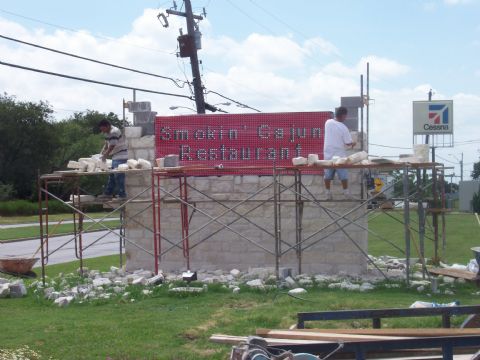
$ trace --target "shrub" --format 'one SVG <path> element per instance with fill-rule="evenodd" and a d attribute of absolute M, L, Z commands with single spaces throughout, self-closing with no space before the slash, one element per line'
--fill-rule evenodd
<path fill-rule="evenodd" d="M 38 203 L 25 200 L 12 200 L 8 201 L 4 201 L 0 202 L 0 216 L 25 216 L 38 215 Z M 70 208 L 64 204 L 56 200 L 49 200 L 49 214 L 67 213 L 72 212 Z"/>
<path fill-rule="evenodd" d="M 478 192 L 473 195 L 472 204 L 473 211 L 477 213 L 480 213 L 480 188 Z"/>
<path fill-rule="evenodd" d="M 13 185 L 11 184 L 3 184 L 1 181 L 0 183 L 0 201 L 4 201 L 12 199 L 15 195 L 15 190 Z"/>

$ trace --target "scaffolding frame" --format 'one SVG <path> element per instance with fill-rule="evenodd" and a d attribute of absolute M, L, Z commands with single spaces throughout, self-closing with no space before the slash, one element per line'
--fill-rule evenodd
<path fill-rule="evenodd" d="M 408 163 L 395 164 L 355 165 L 336 166 L 333 168 L 398 170 L 402 171 L 402 177 L 374 196 L 352 201 L 357 204 L 343 215 L 325 206 L 332 201 L 319 200 L 302 181 L 302 173 L 321 175 L 328 166 L 320 167 L 254 167 L 256 166 L 222 168 L 219 174 L 237 175 L 272 173 L 270 182 L 240 199 L 217 199 L 187 182 L 189 178 L 207 173 L 211 176 L 211 168 L 185 167 L 174 169 L 158 168 L 152 169 L 152 198 L 154 231 L 155 271 L 158 272 L 160 259 L 173 249 L 181 246 L 187 269 L 190 270 L 190 250 L 194 248 L 218 233 L 225 230 L 233 233 L 243 240 L 275 257 L 275 274 L 278 282 L 280 278 L 281 257 L 292 250 L 296 252 L 298 273 L 302 273 L 302 254 L 311 247 L 340 230 L 347 238 L 362 254 L 370 264 L 374 267 L 387 279 L 386 275 L 345 230 L 346 226 L 353 225 L 362 229 L 401 250 L 400 248 L 387 239 L 357 222 L 374 211 L 367 209 L 353 220 L 347 217 L 353 213 L 365 207 L 368 202 L 383 195 L 387 190 L 399 182 L 403 182 L 403 220 L 395 219 L 402 223 L 404 227 L 406 266 L 406 282 L 410 282 L 411 232 L 418 232 L 420 245 L 416 248 L 422 263 L 423 276 L 429 276 L 426 268 L 425 253 L 425 225 L 427 212 L 424 208 L 425 192 L 431 186 L 433 190 L 433 203 L 441 205 L 428 210 L 433 216 L 434 261 L 438 261 L 439 215 L 441 222 L 442 249 L 446 246 L 445 223 L 445 193 L 443 164 L 433 163 L 412 164 Z M 164 249 L 161 243 L 162 236 L 161 213 L 162 203 L 178 202 L 180 208 L 181 228 L 181 238 Z M 313 203 L 331 219 L 329 223 L 308 236 L 304 237 L 302 223 L 305 203 Z M 236 230 L 230 226 L 242 219 L 273 238 L 274 250 L 269 249 Z M 290 243 L 291 239 L 282 239 L 281 218 L 282 203 L 295 203 L 295 244 Z M 273 232 L 246 217 L 253 211 L 264 204 L 271 204 L 273 208 Z M 214 215 L 197 207 L 198 200 L 190 200 L 188 194 L 192 192 L 200 193 L 209 201 L 226 209 L 219 214 Z M 213 223 L 220 225 L 220 229 L 215 230 L 195 243 L 190 245 L 190 238 Z M 411 227 L 410 204 L 413 198 L 418 204 L 418 230 Z M 208 218 L 204 224 L 192 231 L 190 227 L 190 220 L 195 213 L 199 213 Z M 178 179 L 178 194 L 162 185 L 162 180 Z M 258 204 L 242 214 L 236 209 L 241 205 L 254 202 Z M 273 194 L 260 200 L 254 198 L 271 187 Z M 289 176 L 294 179 L 293 184 L 285 185 L 282 181 L 282 176 Z M 417 179 L 412 193 L 410 186 L 409 173 Z M 431 170 L 432 177 L 430 182 L 422 175 L 422 171 Z M 294 200 L 281 198 L 284 191 L 294 194 Z M 221 218 L 227 215 L 237 216 L 227 223 L 222 222 Z M 336 224 L 336 228 L 326 234 L 321 233 Z M 314 239 L 318 234 L 323 234 L 320 238 Z M 346 200 L 332 200 L 337 202 Z"/>
<path fill-rule="evenodd" d="M 423 276 L 427 275 L 425 260 L 425 238 L 434 240 L 434 259 L 438 260 L 438 245 L 441 231 L 442 249 L 446 246 L 445 221 L 445 199 L 444 166 L 438 163 L 404 164 L 395 163 L 378 165 L 342 165 L 334 168 L 362 169 L 361 184 L 364 188 L 363 169 L 402 170 L 402 177 L 376 195 L 355 200 L 323 200 L 314 195 L 302 180 L 302 175 L 321 176 L 327 167 L 259 167 L 255 166 L 224 168 L 218 173 L 238 176 L 258 173 L 265 174 L 271 172 L 271 180 L 252 193 L 238 199 L 218 199 L 192 185 L 189 179 L 195 176 L 211 175 L 213 169 L 196 167 L 164 168 L 154 168 L 150 170 L 128 170 L 129 174 L 140 175 L 150 173 L 151 183 L 136 195 L 124 201 L 100 201 L 81 203 L 80 179 L 85 176 L 109 175 L 119 170 L 89 173 L 73 171 L 62 171 L 38 176 L 38 196 L 42 279 L 45 284 L 45 268 L 51 255 L 73 241 L 75 258 L 79 260 L 80 274 L 84 272 L 84 261 L 83 252 L 97 243 L 108 234 L 114 233 L 119 238 L 119 264 L 123 265 L 122 258 L 126 242 L 153 257 L 155 274 L 159 272 L 159 260 L 173 249 L 181 249 L 186 265 L 190 270 L 190 250 L 222 231 L 232 232 L 248 243 L 259 248 L 275 257 L 275 276 L 280 280 L 281 257 L 295 251 L 298 273 L 302 273 L 302 257 L 304 252 L 319 242 L 340 231 L 384 277 L 388 279 L 344 228 L 351 225 L 361 229 L 395 247 L 406 256 L 407 284 L 410 280 L 411 232 L 417 233 L 419 238 L 418 252 L 422 262 Z M 365 209 L 367 204 L 383 194 L 398 182 L 403 182 L 403 221 L 382 210 L 404 226 L 405 250 L 358 222 L 376 209 Z M 52 251 L 49 247 L 49 198 L 59 200 L 72 211 L 74 229 L 73 236 Z M 161 218 L 162 203 L 179 203 L 181 230 L 180 239 L 170 239 L 162 235 Z M 304 234 L 302 223 L 306 203 L 314 205 L 328 216 L 330 222 L 308 235 Z M 127 238 L 125 230 L 125 220 L 131 220 L 153 234 L 153 253 Z M 271 237 L 274 247 L 270 249 L 236 230 L 231 226 L 240 220 L 246 221 L 255 228 Z M 295 239 L 283 239 L 281 215 L 283 205 L 294 203 L 295 229 Z M 248 218 L 249 214 L 265 204 L 273 206 L 273 229 L 269 229 Z M 94 219 L 85 212 L 85 205 L 100 204 L 112 210 L 99 219 Z M 95 225 L 99 225 L 106 232 L 87 246 L 83 243 L 83 234 Z M 52 184 L 68 184 L 74 201 L 66 201 L 51 191 Z M 211 224 L 221 225 L 219 229 L 214 230 L 195 243 L 190 243 L 191 237 Z M 197 207 L 200 202 L 214 203 L 224 209 L 220 214 L 214 215 Z M 329 208 L 328 203 L 351 202 L 355 205 L 343 214 Z M 418 204 L 418 230 L 411 226 L 410 203 L 414 199 Z M 197 229 L 189 228 L 192 218 L 197 212 L 210 219 Z M 152 207 L 153 229 L 135 218 Z M 120 217 L 120 227 L 118 231 L 104 224 L 105 220 L 117 212 Z M 430 186 L 433 190 L 433 203 L 439 206 L 424 210 L 425 192 Z M 146 206 L 129 217 L 125 211 L 127 204 L 142 203 Z M 426 218 L 429 212 L 432 216 L 433 239 L 426 236 Z M 179 185 L 169 190 L 162 186 L 162 180 L 176 179 Z M 255 206 L 241 213 L 237 208 L 248 203 Z M 416 185 L 411 190 L 409 182 L 409 173 L 416 178 Z M 190 193 L 199 193 L 205 200 L 191 200 Z M 221 219 L 228 214 L 236 216 L 226 224 Z M 429 169 L 432 174 L 431 181 L 427 181 L 423 174 Z M 259 199 L 255 197 L 271 189 L 269 196 Z M 361 209 L 365 211 L 360 215 L 352 218 L 348 216 Z M 282 180 L 286 177 L 292 178 L 294 183 L 286 184 Z M 139 199 L 149 191 L 150 199 Z M 90 224 L 84 227 L 85 218 L 90 220 Z M 290 194 L 294 199 L 285 198 L 283 194 Z"/>

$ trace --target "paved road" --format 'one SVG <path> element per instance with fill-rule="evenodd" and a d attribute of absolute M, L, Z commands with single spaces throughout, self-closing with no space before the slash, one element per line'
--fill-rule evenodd
<path fill-rule="evenodd" d="M 85 250 L 84 249 L 83 258 L 89 258 L 117 254 L 119 253 L 119 237 L 115 234 L 104 231 L 97 231 L 83 234 L 83 240 L 84 248 L 98 239 L 103 236 L 103 238 L 93 245 Z M 70 235 L 49 238 L 49 253 L 55 252 L 49 256 L 49 264 L 54 264 L 68 262 L 76 260 L 73 240 L 57 251 L 54 251 L 73 237 Z M 39 248 L 40 242 L 39 238 L 34 240 L 30 240 L 14 242 L 0 243 L 0 257 L 31 257 L 35 251 Z M 40 252 L 36 255 L 40 258 Z"/>

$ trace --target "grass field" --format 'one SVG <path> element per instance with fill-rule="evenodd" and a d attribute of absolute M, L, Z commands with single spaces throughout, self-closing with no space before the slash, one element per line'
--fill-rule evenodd
<path fill-rule="evenodd" d="M 38 223 L 39 220 L 38 215 L 33 215 L 31 216 L 0 216 L 0 225 L 11 225 L 15 224 L 34 223 Z M 61 220 L 72 220 L 72 216 L 71 212 L 66 214 L 53 214 L 49 215 L 49 221 L 53 222 L 57 222 Z M 93 218 L 100 218 L 105 216 L 106 212 L 89 212 L 88 215 Z"/>
<path fill-rule="evenodd" d="M 279 291 L 263 292 L 242 288 L 240 294 L 234 294 L 218 285 L 210 286 L 207 293 L 185 297 L 169 294 L 165 287 L 156 288 L 152 297 L 144 298 L 137 289 L 129 289 L 138 293 L 135 302 L 118 299 L 95 303 L 73 304 L 66 308 L 59 308 L 41 298 L 37 298 L 30 292 L 28 297 L 21 299 L 0 299 L 0 349 L 15 349 L 27 345 L 47 358 L 67 359 L 227 359 L 230 347 L 210 343 L 207 338 L 214 333 L 225 333 L 235 335 L 253 335 L 256 328 L 285 328 L 295 323 L 296 313 L 300 311 L 332 310 L 364 308 L 407 307 L 416 300 L 443 302 L 459 300 L 461 304 L 477 304 L 479 297 L 473 294 L 479 290 L 472 285 L 465 284 L 455 287 L 455 295 L 428 295 L 405 287 L 390 289 L 379 287 L 371 292 L 363 293 L 329 289 L 324 287 L 309 289 L 304 301 L 292 298 Z M 470 214 L 449 214 L 447 218 L 447 244 L 444 259 L 449 262 L 465 263 L 473 256 L 469 248 L 480 243 L 479 228 L 474 216 Z M 403 226 L 383 213 L 369 221 L 369 227 L 403 248 L 404 244 Z M 440 327 L 440 318 L 421 318 L 415 319 L 391 319 L 381 322 L 385 327 Z M 381 240 L 370 237 L 369 254 L 403 256 L 390 245 Z M 118 265 L 118 255 L 85 260 L 90 269 L 107 270 L 110 265 Z M 51 277 L 77 270 L 78 262 L 47 266 L 47 275 Z M 345 322 L 326 322 L 312 325 L 324 327 L 370 327 L 369 321 L 349 321 Z M 426 239 L 427 257 L 432 255 L 432 242 Z M 393 217 L 401 218 L 401 212 L 392 212 Z M 412 256 L 416 256 L 414 241 L 412 241 Z M 458 325 L 464 318 L 455 318 L 454 323 Z"/>
<path fill-rule="evenodd" d="M 39 238 L 39 226 L 29 226 L 27 227 L 10 228 L 4 229 L 0 229 L 0 241 L 8 241 L 27 238 Z M 73 224 L 61 224 L 58 226 L 50 225 L 49 230 L 49 235 L 53 236 L 56 235 L 60 235 L 69 234 L 73 232 Z M 100 225 L 87 222 L 83 224 L 85 231 L 89 226 L 91 230 L 100 230 L 104 228 Z M 111 228 L 117 228 L 120 224 L 119 220 L 104 221 L 103 224 Z"/>
<path fill-rule="evenodd" d="M 440 236 L 440 254 L 443 261 L 449 263 L 454 263 L 454 262 L 466 264 L 469 260 L 473 258 L 473 254 L 469 249 L 474 246 L 480 246 L 480 228 L 474 214 L 455 213 L 446 215 L 446 246 L 445 251 L 442 251 Z M 385 214 L 378 215 L 374 214 L 369 220 L 369 228 L 391 241 L 402 249 L 405 249 L 404 230 L 403 225 L 394 220 Z M 386 242 L 370 235 L 369 238 L 369 254 L 376 256 L 383 255 L 389 255 L 403 257 L 404 255 L 392 246 Z M 412 257 L 419 257 L 417 249 L 419 246 L 418 234 L 412 232 L 411 251 Z M 433 240 L 425 239 L 426 258 L 433 256 Z M 427 236 L 433 239 L 433 234 L 429 224 L 431 224 L 431 217 L 428 217 L 427 232 Z M 401 211 L 390 212 L 388 213 L 398 219 L 403 216 Z M 418 224 L 414 223 L 416 213 L 412 211 L 412 228 L 418 228 Z"/>
<path fill-rule="evenodd" d="M 207 338 L 214 333 L 225 333 L 237 335 L 253 334 L 256 328 L 286 328 L 294 323 L 298 311 L 331 310 L 362 308 L 406 307 L 416 300 L 447 302 L 458 300 L 463 304 L 475 304 L 478 298 L 471 295 L 476 289 L 468 285 L 459 287 L 455 296 L 440 296 L 428 297 L 412 289 L 390 289 L 380 288 L 368 293 L 358 293 L 324 288 L 311 289 L 304 297 L 310 301 L 303 301 L 286 296 L 283 292 L 261 292 L 242 288 L 241 293 L 235 295 L 220 286 L 210 286 L 208 292 L 200 295 L 183 297 L 170 295 L 165 288 L 158 288 L 152 297 L 142 299 L 140 295 L 134 303 L 117 299 L 95 304 L 73 304 L 66 308 L 59 308 L 42 299 L 37 299 L 32 294 L 22 299 L 1 299 L 0 304 L 0 349 L 11 349 L 27 345 L 47 358 L 66 359 L 226 359 L 230 347 L 210 343 Z M 383 326 L 392 327 L 441 326 L 440 318 L 424 318 L 420 319 L 408 319 L 384 320 Z M 87 267 L 105 270 L 119 259 L 114 256 L 87 260 Z M 47 272 L 51 277 L 60 272 L 70 272 L 76 269 L 77 263 L 49 266 Z M 369 326 L 368 321 L 350 321 L 350 322 L 314 324 L 325 327 L 336 327 Z M 462 319 L 457 317 L 454 324 L 459 324 Z"/>

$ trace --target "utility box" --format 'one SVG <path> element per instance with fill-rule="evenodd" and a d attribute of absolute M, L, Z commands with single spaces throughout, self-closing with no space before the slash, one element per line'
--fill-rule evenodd
<path fill-rule="evenodd" d="M 179 46 L 180 52 L 180 57 L 184 58 L 185 57 L 191 57 L 194 53 L 196 51 L 196 47 L 195 40 L 194 36 L 188 35 L 182 35 L 177 38 Z"/>

